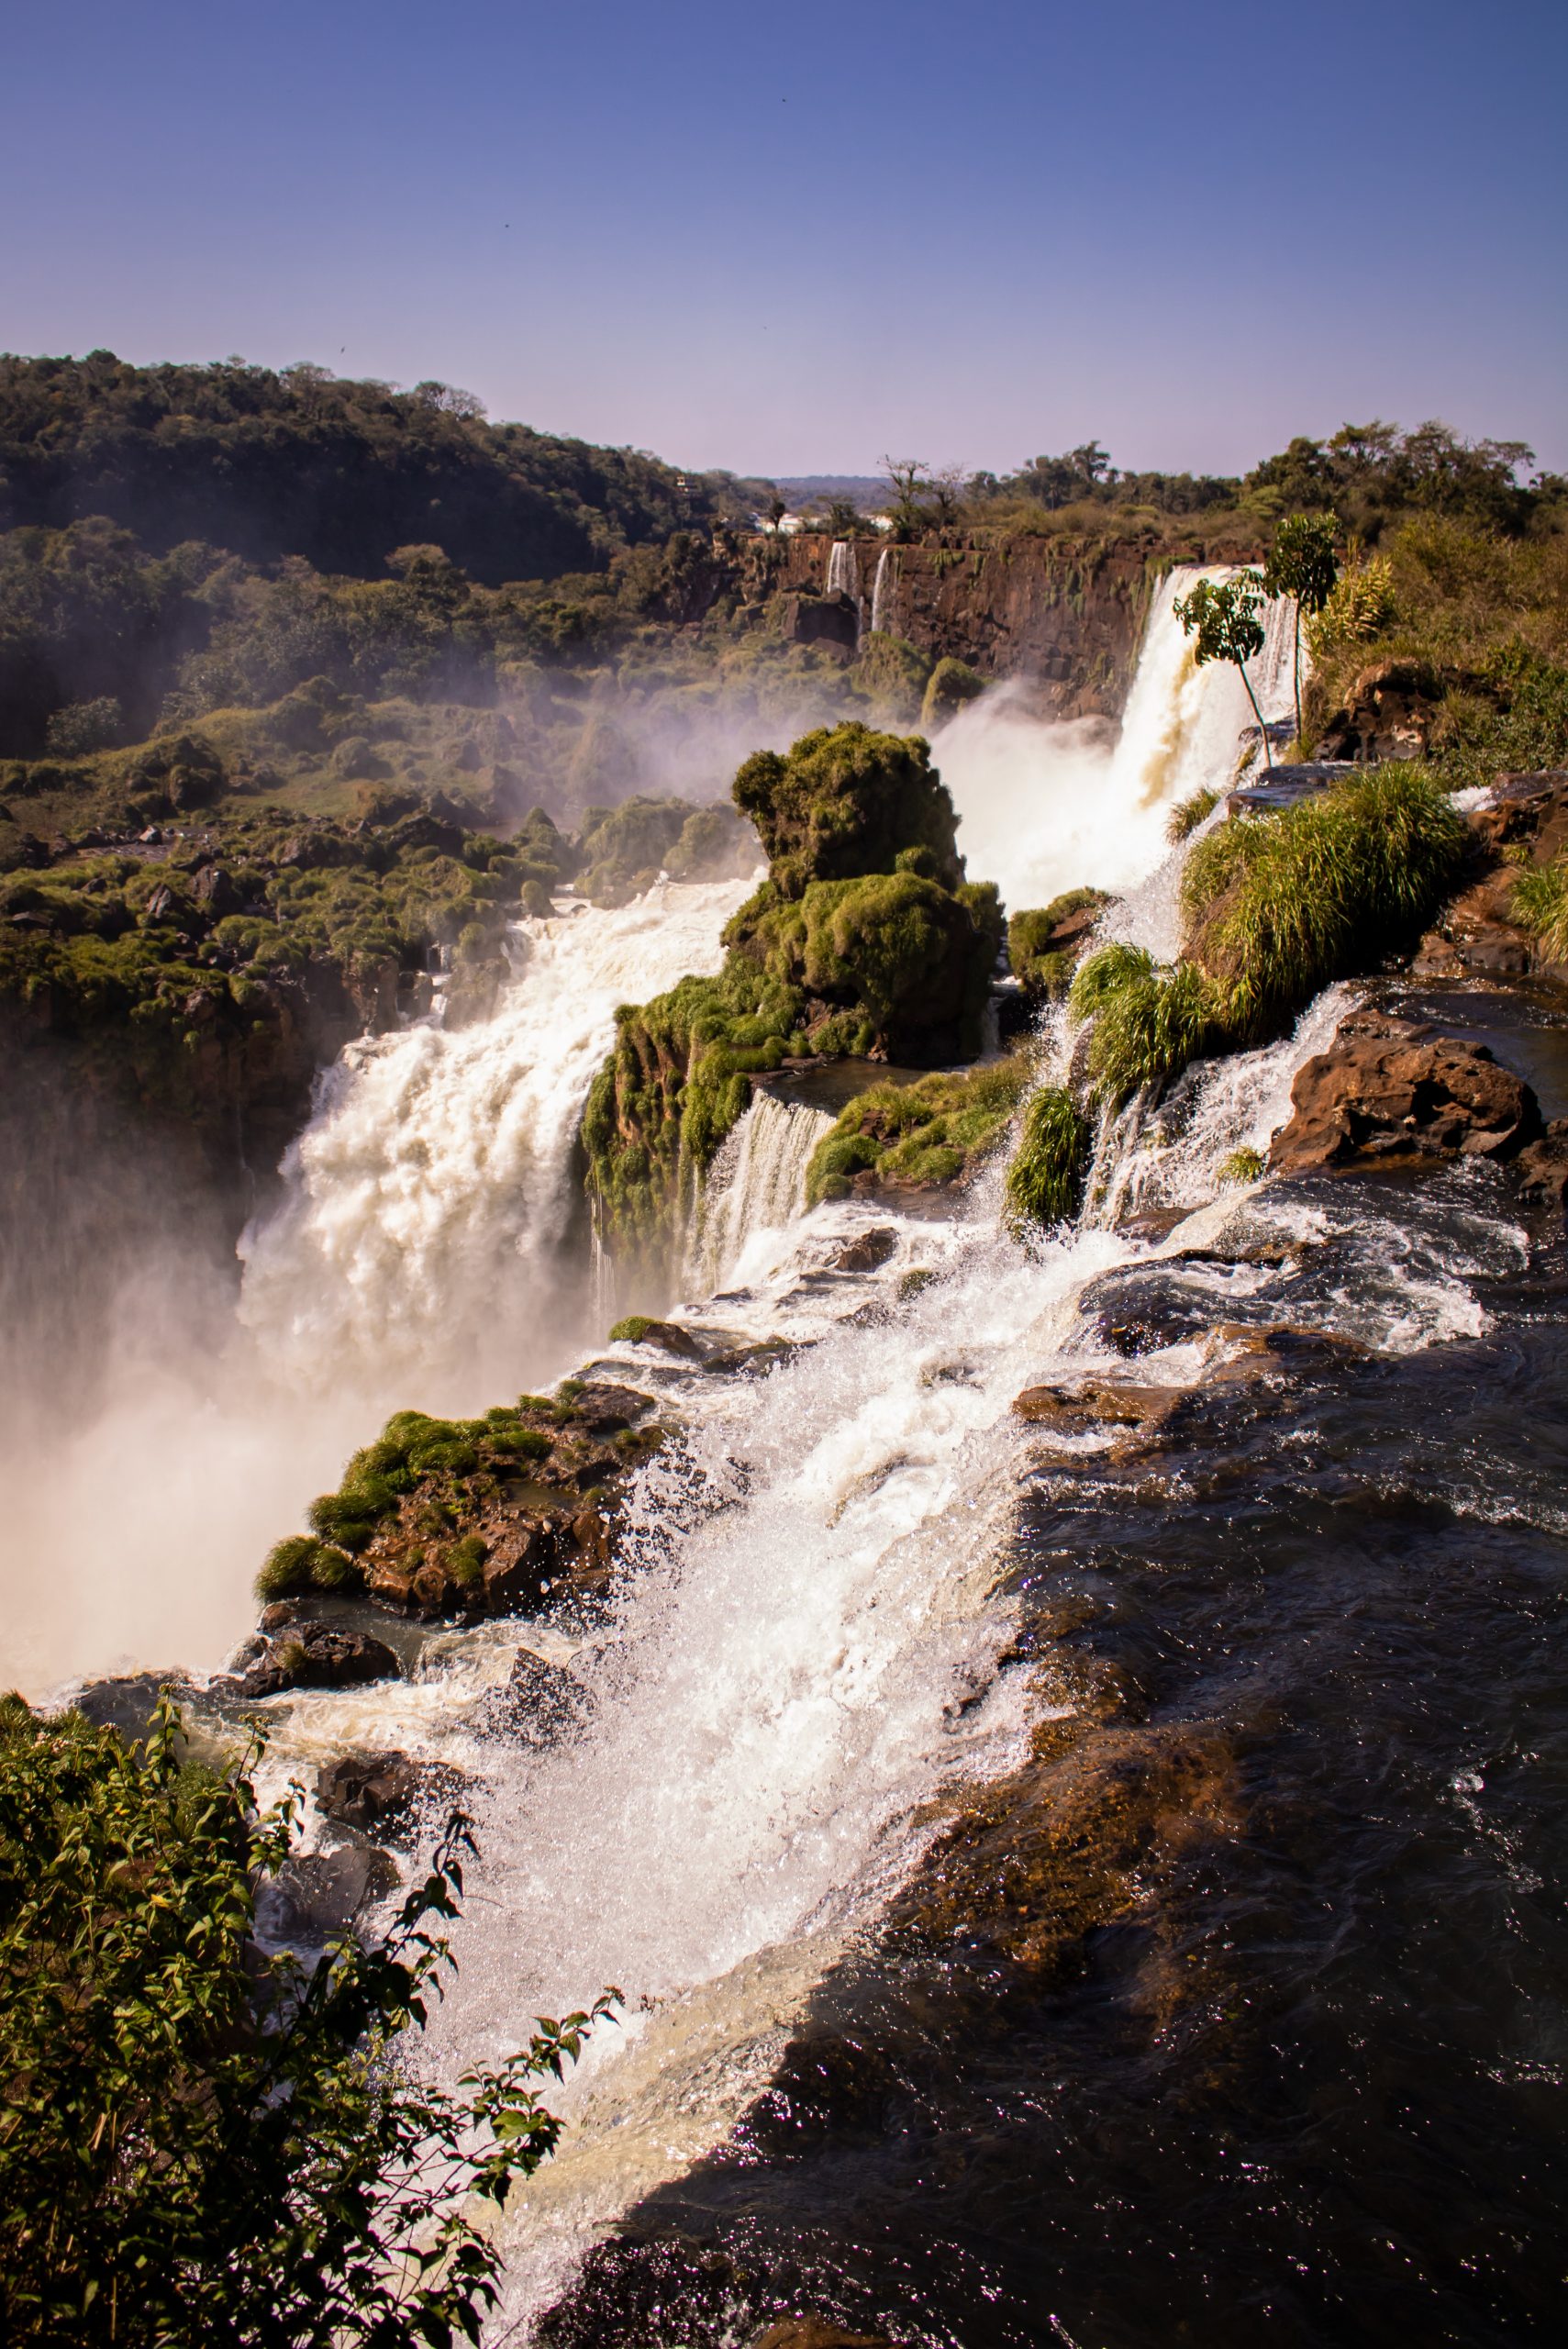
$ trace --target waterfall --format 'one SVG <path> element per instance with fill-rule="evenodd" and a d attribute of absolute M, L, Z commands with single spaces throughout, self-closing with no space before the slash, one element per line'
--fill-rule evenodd
<path fill-rule="evenodd" d="M 735 1278 L 751 1244 L 760 1234 L 781 1232 L 802 1211 L 806 1168 L 816 1145 L 835 1121 L 828 1112 L 784 1101 L 762 1088 L 723 1144 L 707 1176 L 689 1284 L 700 1293 L 712 1293 Z"/>
<path fill-rule="evenodd" d="M 627 1992 L 627 2012 L 555 2099 L 568 2124 L 562 2149 L 508 2212 L 509 2315 L 519 2320 L 560 2292 L 582 2250 L 634 2200 L 713 2149 L 767 2077 L 811 1988 L 912 1865 L 943 1791 L 1014 1765 L 1028 1731 L 1026 1677 L 1000 1668 L 1013 1618 L 992 1594 L 1025 1442 L 1009 1408 L 1022 1386 L 1080 1373 L 1102 1357 L 1076 1303 L 1087 1280 L 1150 1252 L 1094 1222 L 1024 1251 L 998 1230 L 995 1176 L 963 1219 L 906 1238 L 936 1277 L 873 1313 L 825 1308 L 817 1341 L 762 1381 L 698 1378 L 683 1388 L 684 1449 L 649 1469 L 631 1505 L 631 1573 L 615 1627 L 569 1660 L 587 1696 L 588 1723 L 575 1741 L 540 1754 L 510 1754 L 480 1814 L 484 1895 L 458 1929 L 462 1976 L 436 2027 L 440 2065 L 498 2057 L 536 2013 L 580 2003 L 608 1979 Z M 1211 1194 L 1217 1135 L 1275 1120 L 1319 1025 L 1306 1021 L 1297 1038 L 1250 1059 L 1216 1119 L 1195 1118 L 1195 1205 Z M 865 1218 L 846 1202 L 797 1226 L 797 1264 L 806 1269 Z M 757 1113 L 722 1192 L 736 1191 L 742 1159 L 763 1165 Z M 1216 1320 L 1233 1311 L 1222 1271 L 1197 1273 L 1216 1283 Z M 336 1733 L 365 1698 L 331 1698 Z M 728 1298 L 706 1310 L 724 1327 L 743 1308 Z M 1244 1210 L 1232 1194 L 1203 1225 Z M 1119 1152 L 1146 1146 L 1129 1120 Z"/>
<path fill-rule="evenodd" d="M 880 553 L 873 579 L 871 624 L 873 632 L 891 632 L 893 607 L 897 583 L 897 556 L 895 548 L 885 546 Z"/>
<path fill-rule="evenodd" d="M 856 607 L 858 632 L 863 615 L 863 600 L 857 551 L 853 542 L 849 540 L 835 540 L 830 547 L 826 580 L 826 592 L 829 595 L 840 592 L 850 597 Z"/>
<path fill-rule="evenodd" d="M 567 1363 L 562 1353 L 586 1334 L 582 1264 L 562 1253 L 580 1196 L 573 1161 L 576 1131 L 591 1079 L 613 1041 L 617 1005 L 658 995 L 684 975 L 718 968 L 723 924 L 751 884 L 736 880 L 712 885 L 661 885 L 624 909 L 589 908 L 521 925 L 522 969 L 489 1019 L 451 1031 L 429 1023 L 350 1045 L 329 1077 L 320 1108 L 285 1161 L 286 1197 L 267 1224 L 246 1236 L 240 1317 L 280 1376 L 310 1391 L 353 1384 L 432 1408 L 473 1408 Z"/>
<path fill-rule="evenodd" d="M 1225 578 L 1229 571 L 1181 568 L 1162 582 L 1149 613 L 1123 717 L 1115 736 L 1101 720 L 1042 721 L 1021 687 L 1003 685 L 965 707 L 936 736 L 934 756 L 959 809 L 970 878 L 995 880 L 1012 909 L 1045 904 L 1064 889 L 1086 884 L 1120 892 L 1143 883 L 1166 855 L 1165 829 L 1171 807 L 1202 787 L 1230 783 L 1243 730 L 1253 723 L 1244 686 L 1230 663 L 1196 664 L 1173 607 L 1203 576 Z M 1283 598 L 1265 607 L 1266 643 L 1248 671 L 1267 721 L 1290 715 L 1293 614 Z"/>

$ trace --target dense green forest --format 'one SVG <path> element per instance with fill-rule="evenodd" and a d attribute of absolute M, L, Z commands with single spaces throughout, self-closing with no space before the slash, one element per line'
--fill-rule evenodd
<path fill-rule="evenodd" d="M 473 395 L 432 381 L 405 392 L 382 383 L 339 379 L 308 363 L 278 372 L 240 362 L 136 367 L 102 350 L 82 359 L 0 357 L 0 529 L 61 527 L 93 515 L 129 529 L 150 554 L 165 554 L 186 540 L 206 541 L 258 564 L 296 555 L 321 571 L 376 578 L 396 547 L 430 540 L 473 579 L 489 584 L 603 569 L 617 548 L 665 540 L 673 530 L 741 512 L 726 476 L 688 476 L 641 451 L 601 448 L 513 424 L 491 425 Z"/>

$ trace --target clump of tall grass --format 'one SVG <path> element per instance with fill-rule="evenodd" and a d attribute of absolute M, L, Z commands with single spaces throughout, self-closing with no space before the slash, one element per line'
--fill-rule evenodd
<path fill-rule="evenodd" d="M 1180 845 L 1211 814 L 1222 796 L 1221 789 L 1214 786 L 1202 786 L 1184 799 L 1173 804 L 1167 818 L 1166 837 L 1171 845 Z"/>
<path fill-rule="evenodd" d="M 1512 907 L 1521 923 L 1533 933 L 1543 954 L 1552 962 L 1568 962 L 1568 858 L 1561 854 L 1545 865 L 1523 867 L 1517 872 L 1512 887 Z"/>
<path fill-rule="evenodd" d="M 1047 1087 L 1035 1094 L 1025 1110 L 1019 1140 L 1004 1178 L 1007 1221 L 1015 1231 L 1051 1226 L 1076 1216 L 1081 1205 L 1092 1140 L 1090 1126 L 1067 1087 Z"/>
<path fill-rule="evenodd" d="M 1211 1008 L 1238 1041 L 1259 1041 L 1276 1030 L 1332 980 L 1371 968 L 1420 934 L 1455 882 L 1466 842 L 1466 828 L 1441 787 L 1416 766 L 1398 766 L 1351 778 L 1276 815 L 1229 822 L 1195 846 L 1183 878 L 1183 907 L 1193 930 L 1193 953 L 1212 985 Z"/>
<path fill-rule="evenodd" d="M 1092 1020 L 1085 1059 L 1090 1089 L 1097 1103 L 1116 1109 L 1146 1084 L 1168 1081 L 1195 1058 L 1225 1041 L 1225 1023 L 1214 990 L 1202 972 L 1189 962 L 1162 968 L 1145 950 L 1120 942 L 1103 949 L 1083 964 L 1069 997 L 1070 1015 L 1077 1021 Z"/>

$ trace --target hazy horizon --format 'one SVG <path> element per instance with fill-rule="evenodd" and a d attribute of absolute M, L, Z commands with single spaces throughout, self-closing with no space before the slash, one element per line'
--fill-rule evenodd
<path fill-rule="evenodd" d="M 652 19 L 623 0 L 595 0 L 569 15 L 481 0 L 450 30 L 402 0 L 345 0 L 328 15 L 284 0 L 255 18 L 158 0 L 131 15 L 96 0 L 13 18 L 0 108 L 0 184 L 16 224 L 0 272 L 0 339 L 18 351 L 320 362 L 346 375 L 458 383 L 503 419 L 746 474 L 874 473 L 884 452 L 999 472 L 1096 436 L 1123 468 L 1240 473 L 1290 439 L 1373 417 L 1529 442 L 1545 468 L 1568 470 L 1568 173 L 1554 117 L 1568 62 L 1568 16 L 1539 0 L 1506 0 L 1481 34 L 1456 0 L 1329 0 L 1307 24 L 1259 19 L 1234 0 L 1202 0 L 1179 17 L 1150 0 L 1118 0 L 1097 14 L 986 0 L 958 27 L 929 0 L 847 10 L 803 0 L 788 27 L 683 0 Z"/>

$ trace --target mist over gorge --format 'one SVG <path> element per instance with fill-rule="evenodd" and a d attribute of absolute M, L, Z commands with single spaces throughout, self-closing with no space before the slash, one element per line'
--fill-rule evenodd
<path fill-rule="evenodd" d="M 17 2199 L 7 2311 L 20 2338 L 89 2341 L 112 2284 L 134 2340 L 239 2339 L 409 2339 L 463 2285 L 485 2340 L 821 2349 L 1107 2342 L 1517 2338 L 1559 2303 L 1555 1896 L 1562 1876 L 1562 1265 L 1568 1167 L 1568 507 L 1518 444 L 1352 425 L 1229 477 L 1118 471 L 1095 441 L 1001 477 L 898 466 L 862 506 L 496 424 L 465 394 L 244 365 L 136 367 L 100 352 L 0 364 L 0 1365 L 6 1882 L 65 1887 L 9 1944 L 10 2110 L 52 2179 L 77 2178 L 61 2114 L 88 2078 L 127 2153 L 87 2180 L 102 2218 L 64 2254 Z M 40 2000 L 107 1963 L 60 1920 L 110 1887 L 120 1987 L 172 1981 L 161 1916 L 189 1920 L 205 2023 L 168 2022 L 195 2093 L 159 2110 L 74 2022 L 51 2041 Z M 443 1998 L 424 1999 L 398 1916 L 451 1941 Z M 129 2276 L 133 2221 L 162 2243 L 177 2177 L 187 2251 Z M 318 2225 L 339 2244 L 328 2321 L 293 2245 Z M 336 2198 L 372 2144 L 382 2165 L 351 2218 Z M 446 2149 L 429 2205 L 409 2145 Z"/>

